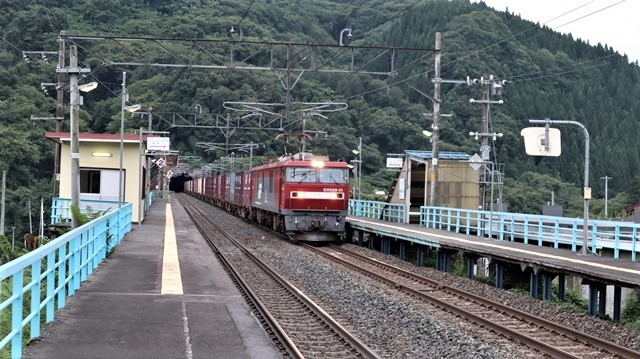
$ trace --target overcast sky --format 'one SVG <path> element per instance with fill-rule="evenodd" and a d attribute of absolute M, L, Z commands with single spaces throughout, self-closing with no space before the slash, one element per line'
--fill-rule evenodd
<path fill-rule="evenodd" d="M 592 45 L 606 44 L 622 55 L 626 54 L 631 62 L 640 59 L 640 0 L 483 0 L 487 5 L 499 11 L 507 10 L 528 20 L 546 25 L 556 31 L 564 33 L 571 33 L 575 39 L 580 38 Z M 475 2 L 481 2 L 478 0 L 471 0 Z"/>

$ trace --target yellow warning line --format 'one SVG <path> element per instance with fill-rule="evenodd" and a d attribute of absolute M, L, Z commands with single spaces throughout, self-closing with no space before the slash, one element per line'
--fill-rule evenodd
<path fill-rule="evenodd" d="M 182 285 L 180 268 L 178 256 L 176 237 L 173 218 L 172 214 L 171 205 L 167 203 L 166 208 L 166 220 L 164 242 L 161 294 L 175 294 L 179 295 L 183 294 L 183 289 Z"/>

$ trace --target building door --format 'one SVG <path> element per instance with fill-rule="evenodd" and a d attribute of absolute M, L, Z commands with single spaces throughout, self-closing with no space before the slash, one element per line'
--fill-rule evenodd
<path fill-rule="evenodd" d="M 119 188 L 118 184 L 119 176 L 119 170 L 100 170 L 101 177 L 100 186 L 100 200 L 107 201 L 118 201 L 118 194 Z M 125 179 L 127 171 L 123 170 L 122 187 L 123 195 L 125 192 L 124 183 L 126 183 Z"/>

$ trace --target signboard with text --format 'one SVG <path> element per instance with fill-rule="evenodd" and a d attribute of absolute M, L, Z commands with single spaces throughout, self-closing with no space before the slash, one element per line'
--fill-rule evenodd
<path fill-rule="evenodd" d="M 389 168 L 402 168 L 403 166 L 403 158 L 387 158 L 386 161 L 386 167 Z"/>
<path fill-rule="evenodd" d="M 170 138 L 168 137 L 148 137 L 147 140 L 147 149 L 151 151 L 169 151 L 170 147 Z"/>

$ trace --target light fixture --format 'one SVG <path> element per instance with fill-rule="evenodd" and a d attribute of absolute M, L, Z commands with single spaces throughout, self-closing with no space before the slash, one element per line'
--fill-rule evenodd
<path fill-rule="evenodd" d="M 141 106 L 140 104 L 133 104 L 135 105 L 125 106 L 123 108 L 124 110 L 130 112 L 134 112 L 140 110 Z"/>
<path fill-rule="evenodd" d="M 78 88 L 78 90 L 84 92 L 89 92 L 97 88 L 98 84 L 97 82 L 91 82 L 83 85 L 79 85 Z"/>
<path fill-rule="evenodd" d="M 111 153 L 101 152 L 94 152 L 93 151 L 92 156 L 97 157 L 111 157 L 112 155 Z"/>
<path fill-rule="evenodd" d="M 430 137 L 434 134 L 433 133 L 427 130 L 423 130 L 422 132 L 424 136 L 425 135 L 426 137 Z"/>
<path fill-rule="evenodd" d="M 350 40 L 351 39 L 353 35 L 352 34 L 352 29 L 350 28 L 346 28 L 342 30 L 341 29 L 339 40 L 339 46 L 344 46 L 343 39 L 343 34 L 348 31 L 347 36 Z"/>

